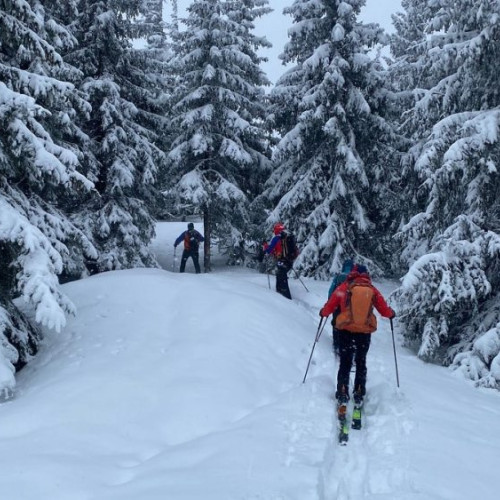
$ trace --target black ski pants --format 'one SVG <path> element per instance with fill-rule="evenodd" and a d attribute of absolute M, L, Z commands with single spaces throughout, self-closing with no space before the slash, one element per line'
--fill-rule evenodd
<path fill-rule="evenodd" d="M 291 266 L 286 262 L 281 260 L 277 262 L 276 279 L 276 291 L 285 297 L 291 300 L 291 294 L 289 288 L 288 282 L 288 278 L 287 274 Z"/>
<path fill-rule="evenodd" d="M 332 315 L 331 326 L 332 324 L 332 339 L 333 351 L 336 357 L 339 358 L 340 354 L 340 350 L 338 334 L 338 330 L 335 325 L 336 325 L 336 321 L 337 317 L 340 312 L 340 309 L 337 309 Z"/>
<path fill-rule="evenodd" d="M 340 362 L 337 379 L 337 397 L 344 390 L 345 394 L 349 395 L 349 379 L 352 366 L 354 360 L 356 367 L 354 386 L 354 391 L 360 392 L 361 396 L 366 394 L 366 379 L 367 375 L 366 358 L 370 346 L 371 334 L 361 333 L 354 333 L 344 330 L 337 330 L 336 334 L 338 342 Z"/>
<path fill-rule="evenodd" d="M 189 257 L 191 257 L 197 274 L 201 272 L 200 270 L 199 259 L 199 253 L 198 251 L 188 250 L 184 249 L 182 255 L 180 267 L 180 271 L 181 273 L 185 272 L 186 261 L 187 261 Z"/>

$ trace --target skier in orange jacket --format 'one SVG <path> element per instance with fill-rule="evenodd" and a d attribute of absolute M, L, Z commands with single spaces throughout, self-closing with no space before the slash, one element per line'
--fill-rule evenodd
<path fill-rule="evenodd" d="M 366 358 L 370 346 L 371 334 L 377 329 L 377 321 L 373 311 L 373 306 L 384 317 L 391 319 L 395 317 L 395 312 L 386 302 L 379 290 L 373 286 L 371 279 L 365 266 L 358 265 L 356 270 L 349 274 L 347 280 L 336 288 L 319 313 L 321 317 L 327 317 L 339 308 L 341 312 L 337 315 L 335 326 L 338 331 L 340 354 L 340 363 L 338 372 L 336 397 L 340 404 L 349 401 L 349 376 L 354 358 L 356 366 L 356 372 L 354 384 L 354 398 L 357 403 L 361 402 L 366 392 L 366 377 L 367 373 Z"/>

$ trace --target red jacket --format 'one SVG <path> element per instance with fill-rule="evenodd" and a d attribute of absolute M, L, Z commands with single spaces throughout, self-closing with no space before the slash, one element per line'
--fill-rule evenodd
<path fill-rule="evenodd" d="M 328 300 L 320 311 L 321 317 L 327 317 L 340 307 L 340 313 L 337 319 L 337 323 L 342 314 L 349 312 L 348 295 L 349 287 L 354 284 L 369 286 L 373 291 L 373 295 L 372 304 L 383 317 L 390 318 L 394 317 L 395 313 L 388 305 L 380 292 L 372 285 L 370 277 L 366 274 L 360 274 L 356 272 L 351 272 L 348 277 L 347 280 L 335 289 Z M 370 333 L 376 329 L 376 320 L 373 315 L 373 322 L 371 326 L 366 328 L 362 333 Z M 349 330 L 349 326 L 343 326 L 341 329 Z"/>
<path fill-rule="evenodd" d="M 265 245 L 264 252 L 267 254 L 271 254 L 275 259 L 279 259 L 282 255 L 282 250 L 281 235 L 275 235 L 272 239 L 270 243 Z"/>

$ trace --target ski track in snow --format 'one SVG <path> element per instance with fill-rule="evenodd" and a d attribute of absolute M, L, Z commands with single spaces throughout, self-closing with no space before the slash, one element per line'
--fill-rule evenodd
<path fill-rule="evenodd" d="M 317 500 L 358 500 L 364 498 L 410 500 L 418 497 L 412 486 L 407 437 L 413 427 L 410 403 L 406 400 L 404 393 L 391 384 L 394 374 L 388 368 L 387 359 L 380 359 L 373 342 L 367 359 L 368 373 L 368 391 L 364 406 L 363 419 L 363 428 L 359 430 L 350 429 L 348 446 L 339 446 L 337 437 L 338 431 L 334 394 L 338 365 L 332 353 L 330 359 L 323 357 L 320 364 L 313 359 L 311 371 L 332 374 L 328 381 L 324 376 L 321 385 L 316 378 L 307 382 L 312 385 L 308 405 L 291 425 L 294 430 L 292 451 L 296 451 L 295 442 L 307 442 L 318 438 L 324 441 L 324 451 L 318 467 Z M 318 318 L 318 305 L 322 305 L 325 299 L 311 289 L 306 295 L 302 294 L 293 300 L 309 311 L 312 317 Z M 326 417 L 319 427 L 312 427 L 306 423 L 313 412 L 321 412 Z M 389 327 L 380 320 L 379 330 L 374 335 L 390 337 Z M 318 345 L 326 336 L 331 343 L 331 326 L 328 318 Z M 316 345 L 315 356 L 319 357 L 319 349 Z M 352 401 L 349 406 L 349 417 L 352 413 Z M 353 384 L 354 370 L 351 374 L 351 388 Z"/>
<path fill-rule="evenodd" d="M 401 461 L 401 457 L 408 457 L 405 437 L 412 426 L 408 418 L 408 404 L 400 394 L 389 389 L 382 384 L 371 387 L 365 401 L 363 417 L 363 428 L 359 430 L 350 429 L 348 446 L 340 446 L 337 441 L 337 425 L 334 416 L 330 442 L 325 454 L 319 480 L 319 498 L 323 500 L 335 498 L 339 499 L 352 500 L 363 498 L 392 499 L 396 498 L 400 500 L 412 498 L 411 481 L 409 474 L 409 460 Z M 352 411 L 352 404 L 349 404 L 349 415 Z M 376 369 L 372 364 L 372 372 Z"/>
<path fill-rule="evenodd" d="M 293 463 L 316 469 L 317 484 L 308 497 L 300 500 L 356 500 L 374 498 L 378 500 L 413 500 L 419 495 L 413 491 L 406 437 L 413 427 L 411 420 L 411 408 L 403 393 L 387 382 L 394 377 L 386 365 L 387 361 L 374 354 L 373 342 L 368 356 L 369 392 L 365 400 L 362 430 L 350 430 L 348 446 L 339 446 L 337 439 L 336 403 L 334 396 L 338 365 L 331 351 L 325 353 L 324 344 L 331 345 L 330 317 L 326 322 L 320 340 L 316 346 L 306 382 L 304 386 L 305 396 L 293 395 L 299 403 L 291 405 L 294 412 L 283 423 L 287 438 L 286 450 L 283 457 L 283 466 L 290 467 Z M 296 277 L 288 277 L 294 303 L 306 311 L 319 324 L 318 310 L 325 301 L 324 297 L 309 285 L 308 292 Z M 243 500 L 287 500 L 279 495 L 252 496 Z M 263 287 L 274 293 L 274 276 L 271 277 L 271 291 L 267 285 L 265 275 L 258 275 L 252 281 L 260 280 Z M 307 360 L 313 346 L 316 332 L 310 331 L 309 349 L 304 349 L 304 359 Z M 377 336 L 390 335 L 388 326 L 381 319 Z M 349 416 L 352 412 L 352 403 L 349 407 Z M 400 457 L 408 457 L 403 462 Z"/>

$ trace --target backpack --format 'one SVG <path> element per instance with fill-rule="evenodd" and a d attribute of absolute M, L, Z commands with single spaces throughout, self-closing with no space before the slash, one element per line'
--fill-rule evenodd
<path fill-rule="evenodd" d="M 340 330 L 345 330 L 357 333 L 373 333 L 377 328 L 377 320 L 373 312 L 373 301 L 375 292 L 371 286 L 367 284 L 361 284 L 353 282 L 348 287 L 346 301 L 346 309 L 339 314 L 336 319 L 335 327 Z"/>
<path fill-rule="evenodd" d="M 187 230 L 184 237 L 185 243 L 185 247 L 188 251 L 189 250 L 197 251 L 199 247 L 199 243 L 196 232 L 195 230 Z"/>
<path fill-rule="evenodd" d="M 282 257 L 290 261 L 294 261 L 299 255 L 299 251 L 296 242 L 295 236 L 291 233 L 282 232 L 281 237 Z"/>

